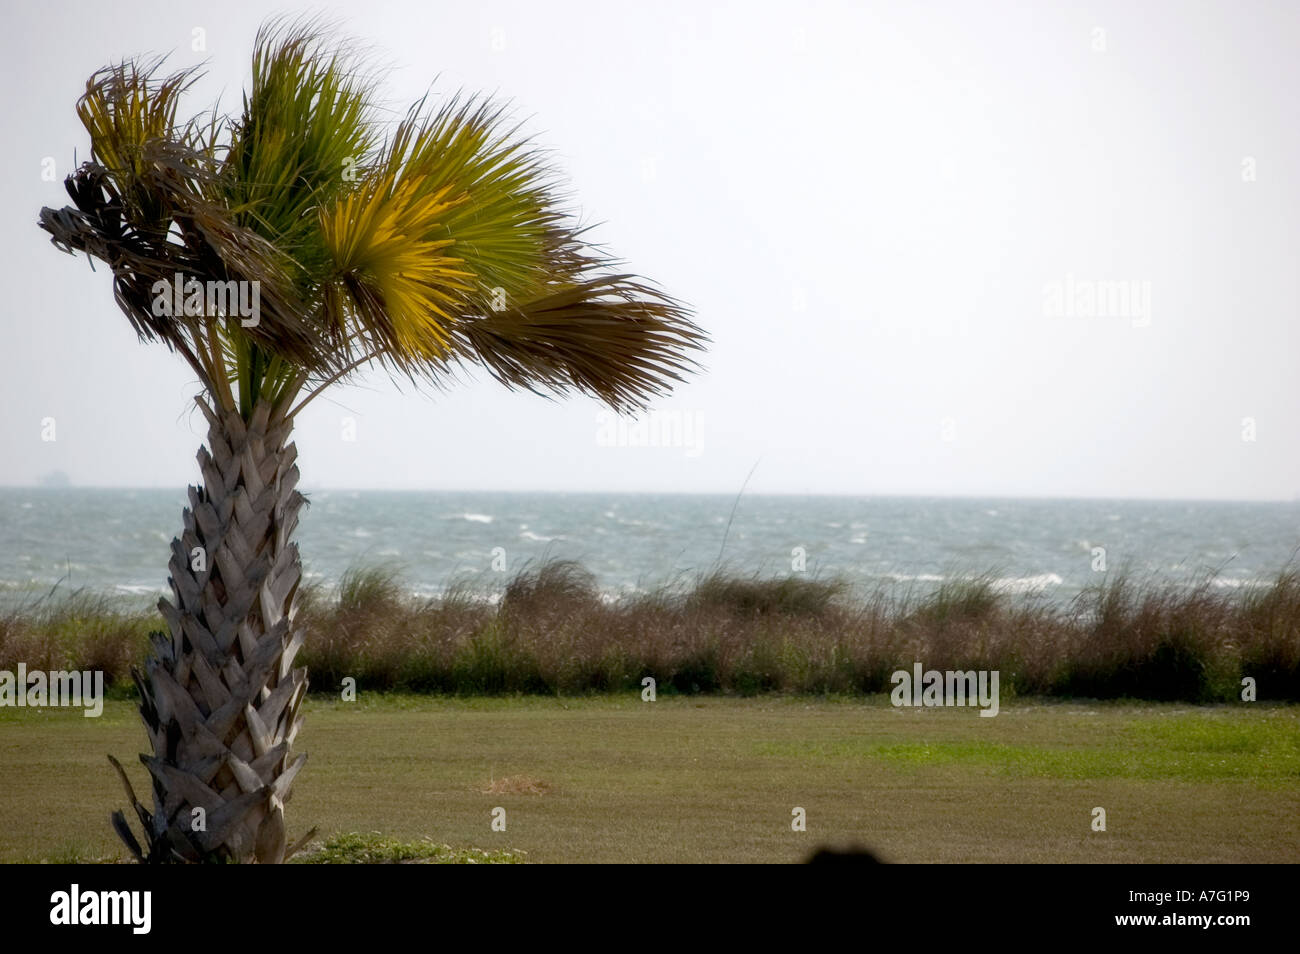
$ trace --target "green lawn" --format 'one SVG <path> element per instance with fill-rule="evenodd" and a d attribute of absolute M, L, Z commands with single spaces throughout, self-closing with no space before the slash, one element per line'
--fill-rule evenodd
<path fill-rule="evenodd" d="M 385 838 L 335 844 L 335 858 L 409 859 L 412 841 L 453 860 L 519 860 L 533 862 L 796 861 L 820 844 L 861 842 L 893 862 L 1300 862 L 1300 706 L 1216 706 L 1010 701 L 996 718 L 979 718 L 976 709 L 893 709 L 883 696 L 870 699 L 663 697 L 651 704 L 629 697 L 470 699 L 365 695 L 356 704 L 310 699 L 299 746 L 310 754 L 289 807 L 292 834 L 317 824 L 323 836 L 380 831 Z M 101 719 L 85 719 L 79 711 L 0 709 L 0 861 L 93 859 L 120 855 L 106 816 L 126 803 L 104 754 L 112 752 L 127 765 L 139 792 L 147 791 L 145 770 L 131 756 L 145 744 L 133 706 L 109 701 Z M 1089 830 L 1096 805 L 1107 810 L 1107 832 Z M 806 809 L 807 832 L 791 831 L 791 810 Z M 506 809 L 506 832 L 490 828 L 495 807 Z"/>

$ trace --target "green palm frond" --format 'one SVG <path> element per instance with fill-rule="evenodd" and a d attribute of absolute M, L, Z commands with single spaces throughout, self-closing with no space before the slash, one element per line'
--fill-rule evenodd
<path fill-rule="evenodd" d="M 230 207 L 239 220 L 297 258 L 305 282 L 316 277 L 325 258 L 313 214 L 360 179 L 379 141 L 372 106 L 373 84 L 354 59 L 327 47 L 328 33 L 309 22 L 295 24 L 275 19 L 260 30 L 254 47 L 252 87 L 244 98 L 243 115 L 234 126 L 223 177 Z"/>
<path fill-rule="evenodd" d="M 455 238 L 457 252 L 478 280 L 473 297 L 485 300 L 501 294 L 511 298 L 525 298 L 551 280 L 545 256 L 549 231 L 564 218 L 554 195 L 555 175 L 545 164 L 539 151 L 505 122 L 505 106 L 456 95 L 430 116 L 420 115 L 426 101 L 419 102 L 398 127 L 383 163 L 391 174 L 418 177 L 426 194 L 448 189 L 452 195 L 466 198 L 441 223 L 446 235 Z"/>

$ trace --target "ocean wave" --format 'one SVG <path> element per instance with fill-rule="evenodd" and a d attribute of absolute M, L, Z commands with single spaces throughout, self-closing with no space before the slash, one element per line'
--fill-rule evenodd
<path fill-rule="evenodd" d="M 137 596 L 144 596 L 167 592 L 166 588 L 155 584 L 117 584 L 112 588 L 116 591 Z"/>
<path fill-rule="evenodd" d="M 459 515 L 460 518 L 470 522 L 485 523 L 492 523 L 494 519 L 493 516 L 484 514 L 467 512 Z"/>
<path fill-rule="evenodd" d="M 1250 587 L 1264 584 L 1266 581 L 1246 578 L 1228 577 L 1216 577 L 1211 580 L 1211 585 L 1221 588 L 1229 588 L 1234 589 L 1242 587 Z"/>
<path fill-rule="evenodd" d="M 998 592 L 1009 593 L 1027 593 L 1040 591 L 1050 586 L 1063 584 L 1064 579 L 1056 573 L 1044 573 L 1021 577 L 1014 577 L 1000 578 L 992 582 L 993 589 Z"/>
<path fill-rule="evenodd" d="M 520 538 L 532 541 L 541 542 L 549 542 L 557 540 L 565 540 L 564 536 L 552 536 L 554 537 L 540 535 L 525 529 L 519 534 Z"/>

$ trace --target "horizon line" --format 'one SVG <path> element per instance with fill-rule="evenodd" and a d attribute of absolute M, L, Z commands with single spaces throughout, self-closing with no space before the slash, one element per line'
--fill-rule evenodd
<path fill-rule="evenodd" d="M 1300 492 L 1291 497 L 1236 497 L 1083 495 L 984 493 L 939 493 L 811 491 L 775 491 L 749 492 L 749 497 L 825 497 L 855 499 L 871 499 L 1053 501 L 1157 502 L 1186 503 L 1300 503 Z M 305 496 L 320 493 L 500 494 L 538 495 L 693 496 L 737 497 L 732 491 L 656 489 L 652 490 L 568 489 L 436 488 L 406 488 L 319 486 L 298 489 Z M 171 488 L 163 486 L 129 485 L 98 485 L 69 483 L 62 485 L 28 484 L 0 484 L 0 490 L 25 490 L 150 491 L 169 492 Z"/>

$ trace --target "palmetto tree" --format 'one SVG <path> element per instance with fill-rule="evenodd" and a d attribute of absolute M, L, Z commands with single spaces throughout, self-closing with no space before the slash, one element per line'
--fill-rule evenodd
<path fill-rule="evenodd" d="M 586 393 L 619 410 L 642 408 L 695 366 L 689 355 L 705 341 L 681 304 L 628 274 L 587 242 L 562 207 L 555 177 L 539 150 L 505 121 L 502 109 L 475 97 L 416 103 L 399 122 L 383 122 L 375 108 L 375 81 L 310 22 L 264 25 L 256 40 L 251 84 L 237 118 L 178 119 L 179 100 L 198 75 L 191 69 L 164 76 L 160 62 L 127 61 L 95 72 L 76 108 L 91 138 L 91 158 L 65 182 L 74 205 L 41 211 L 40 223 L 57 247 L 108 263 L 117 303 L 143 341 L 160 341 L 184 357 L 198 377 L 209 434 L 198 455 L 202 484 L 192 488 L 169 564 L 172 599 L 159 601 L 169 631 L 156 633 L 145 671 L 135 673 L 152 754 L 140 756 L 152 775 L 153 810 L 141 805 L 114 759 L 146 836 L 139 841 L 119 811 L 113 825 L 134 855 L 145 861 L 226 860 L 281 862 L 293 849 L 286 838 L 284 804 L 306 755 L 292 753 L 308 673 L 292 665 L 304 635 L 293 619 L 302 566 L 292 536 L 303 500 L 290 436 L 295 414 L 321 390 L 374 364 L 397 376 L 442 387 L 459 366 L 479 365 L 506 385 L 551 394 Z"/>

